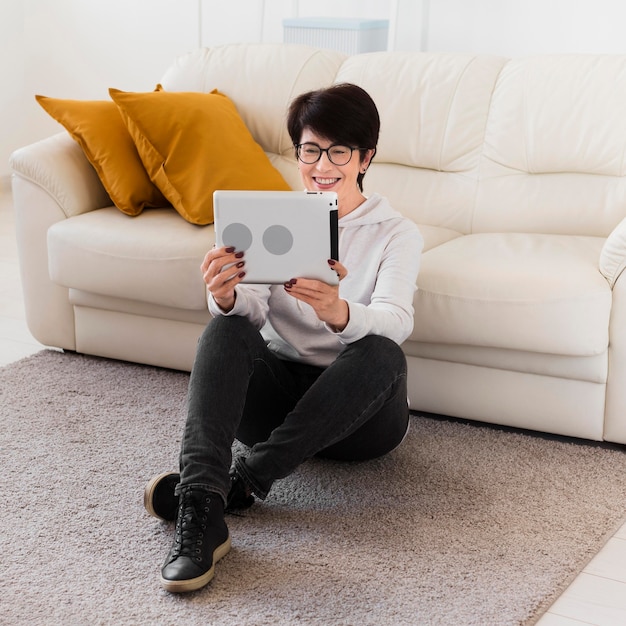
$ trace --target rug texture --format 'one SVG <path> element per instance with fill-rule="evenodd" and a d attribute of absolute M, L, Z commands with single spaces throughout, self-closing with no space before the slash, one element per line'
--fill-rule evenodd
<path fill-rule="evenodd" d="M 188 374 L 55 351 L 43 351 L 0 370 L 0 487 L 3 505 L 0 512 L 0 624 L 92 625 L 97 624 L 261 626 L 300 625 L 446 625 L 513 625 L 533 623 L 622 523 L 626 498 L 626 456 L 622 448 L 548 437 L 414 414 L 410 432 L 400 449 L 374 462 L 345 464 L 313 459 L 288 478 L 277 482 L 268 499 L 239 516 L 227 516 L 234 548 L 216 567 L 216 577 L 206 588 L 188 595 L 171 595 L 160 588 L 158 572 L 172 541 L 173 526 L 149 517 L 142 507 L 143 484 L 155 473 L 175 468 L 184 420 Z"/>

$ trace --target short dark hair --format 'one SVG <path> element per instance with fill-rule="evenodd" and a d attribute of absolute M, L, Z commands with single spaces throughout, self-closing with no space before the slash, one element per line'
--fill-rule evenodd
<path fill-rule="evenodd" d="M 360 158 L 362 162 L 365 157 L 366 151 L 370 149 L 376 150 L 380 128 L 380 120 L 377 108 L 370 95 L 359 86 L 349 83 L 341 83 L 329 87 L 307 92 L 296 97 L 291 103 L 288 110 L 287 127 L 293 144 L 297 145 L 301 140 L 303 130 L 307 128 L 332 142 L 360 149 Z M 364 174 L 359 173 L 357 182 L 361 191 Z"/>

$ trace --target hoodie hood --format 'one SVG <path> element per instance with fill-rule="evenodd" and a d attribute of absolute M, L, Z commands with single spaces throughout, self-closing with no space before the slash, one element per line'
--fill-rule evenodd
<path fill-rule="evenodd" d="M 391 207 L 387 199 L 379 194 L 375 193 L 366 199 L 364 203 L 343 217 L 339 218 L 339 227 L 344 228 L 359 227 L 365 225 L 377 224 L 388 220 L 399 219 L 403 219 L 402 215 Z"/>

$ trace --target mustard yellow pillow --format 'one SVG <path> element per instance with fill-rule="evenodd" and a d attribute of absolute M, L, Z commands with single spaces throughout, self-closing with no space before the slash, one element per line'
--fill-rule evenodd
<path fill-rule="evenodd" d="M 145 169 L 132 139 L 116 105 L 110 101 L 85 101 L 65 99 L 54 99 L 37 94 L 36 100 L 51 117 L 64 126 L 68 132 L 80 145 L 89 161 L 95 169 L 102 183 L 115 205 L 123 212 L 132 216 L 138 215 L 144 208 L 169 206 L 169 202 L 152 182 Z"/>
<path fill-rule="evenodd" d="M 185 220 L 202 226 L 213 222 L 213 192 L 218 189 L 266 190 L 290 190 L 289 186 L 250 133 L 230 99 L 216 90 L 210 93 L 157 91 L 144 93 L 124 92 L 110 88 L 109 93 L 120 110 L 150 178 Z"/>

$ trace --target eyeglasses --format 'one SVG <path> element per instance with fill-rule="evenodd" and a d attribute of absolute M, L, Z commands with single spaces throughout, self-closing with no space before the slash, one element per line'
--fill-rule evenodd
<path fill-rule="evenodd" d="M 322 153 L 326 152 L 329 160 L 332 164 L 339 166 L 346 165 L 351 159 L 353 151 L 360 149 L 342 145 L 334 144 L 325 149 L 314 143 L 303 143 L 295 145 L 297 157 L 302 162 L 306 164 L 313 164 L 320 160 Z"/>

